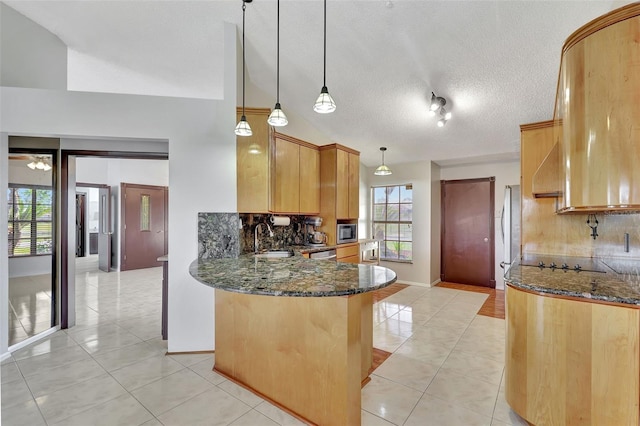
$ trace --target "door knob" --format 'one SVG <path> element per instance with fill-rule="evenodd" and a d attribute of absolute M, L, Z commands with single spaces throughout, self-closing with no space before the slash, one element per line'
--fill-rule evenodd
<path fill-rule="evenodd" d="M 486 242 L 488 242 L 488 238 L 486 236 L 483 241 Z"/>

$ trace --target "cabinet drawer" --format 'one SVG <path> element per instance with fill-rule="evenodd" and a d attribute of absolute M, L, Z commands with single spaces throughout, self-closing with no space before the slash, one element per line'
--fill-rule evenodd
<path fill-rule="evenodd" d="M 356 264 L 360 263 L 360 256 L 358 255 L 352 255 L 354 256 L 350 256 L 337 259 L 338 262 L 348 263 L 352 263 Z"/>
<path fill-rule="evenodd" d="M 337 257 L 337 259 L 341 259 L 346 257 L 355 256 L 359 256 L 359 244 L 350 244 L 352 245 L 347 245 L 338 247 L 336 251 Z"/>

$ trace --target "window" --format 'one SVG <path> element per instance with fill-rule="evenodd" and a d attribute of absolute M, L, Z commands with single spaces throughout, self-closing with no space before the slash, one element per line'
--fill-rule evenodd
<path fill-rule="evenodd" d="M 32 186 L 10 186 L 7 191 L 8 213 L 8 252 L 10 257 L 51 254 L 53 242 L 52 233 L 53 192 L 51 188 Z"/>
<path fill-rule="evenodd" d="M 373 235 L 375 239 L 381 240 L 380 259 L 391 261 L 403 261 L 408 262 L 412 260 L 412 183 L 403 185 L 372 187 L 373 211 Z"/>

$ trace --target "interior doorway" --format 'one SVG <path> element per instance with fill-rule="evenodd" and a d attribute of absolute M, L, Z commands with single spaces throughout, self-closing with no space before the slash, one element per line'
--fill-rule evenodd
<path fill-rule="evenodd" d="M 494 217 L 493 213 L 495 198 L 495 177 L 489 178 L 441 181 L 442 220 L 441 225 L 441 281 L 495 288 L 495 264 Z"/>
<path fill-rule="evenodd" d="M 112 160 L 123 163 L 129 160 L 168 160 L 168 153 L 162 152 L 105 151 L 81 150 L 66 150 L 62 149 L 60 159 L 60 177 L 61 185 L 60 202 L 61 206 L 60 259 L 60 328 L 69 328 L 75 324 L 76 314 L 75 297 L 76 293 L 75 220 L 75 212 L 74 203 L 76 191 L 76 180 L 82 159 L 93 160 Z M 120 248 L 118 231 L 120 218 L 118 214 L 120 210 L 117 206 L 119 198 L 119 183 L 109 183 L 117 178 L 118 170 L 123 164 L 117 164 L 114 170 L 102 171 L 93 169 L 89 170 L 92 177 L 97 175 L 108 176 L 108 184 L 103 186 L 109 189 L 110 193 L 103 193 L 99 198 L 109 204 L 100 210 L 111 213 L 106 217 L 100 213 L 100 230 L 99 235 L 108 235 L 108 241 L 113 241 L 112 248 L 107 251 L 112 253 L 110 268 L 119 268 Z M 135 168 L 137 176 L 154 175 L 150 170 L 151 166 L 139 165 L 145 161 L 138 161 Z M 165 178 L 168 185 L 168 170 Z M 88 179 L 89 182 L 101 180 Z"/>

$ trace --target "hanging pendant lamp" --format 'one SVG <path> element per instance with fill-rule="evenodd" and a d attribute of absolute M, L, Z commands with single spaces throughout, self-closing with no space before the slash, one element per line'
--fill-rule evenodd
<path fill-rule="evenodd" d="M 381 147 L 380 150 L 382 153 L 382 165 L 378 166 L 374 173 L 374 175 L 382 176 L 391 175 L 392 173 L 391 169 L 384 164 L 384 152 L 388 149 L 385 147 Z"/>
<path fill-rule="evenodd" d="M 275 127 L 279 127 L 286 126 L 288 123 L 287 117 L 282 110 L 279 101 L 279 5 L 280 1 L 278 0 L 277 3 L 277 96 L 275 106 L 269 117 L 267 121 L 271 125 Z"/>
<path fill-rule="evenodd" d="M 253 0 L 243 0 L 242 10 L 243 12 L 242 42 L 242 54 L 243 58 L 242 65 L 243 69 L 242 86 L 242 116 L 235 129 L 235 134 L 238 136 L 252 136 L 252 131 L 250 126 L 246 119 L 245 112 L 245 17 L 246 3 Z"/>
<path fill-rule="evenodd" d="M 313 108 L 315 112 L 323 114 L 330 113 L 336 110 L 336 105 L 334 101 L 328 91 L 326 84 L 326 5 L 328 1 L 324 0 L 324 58 L 323 81 L 323 86 L 320 93 L 315 103 Z"/>

